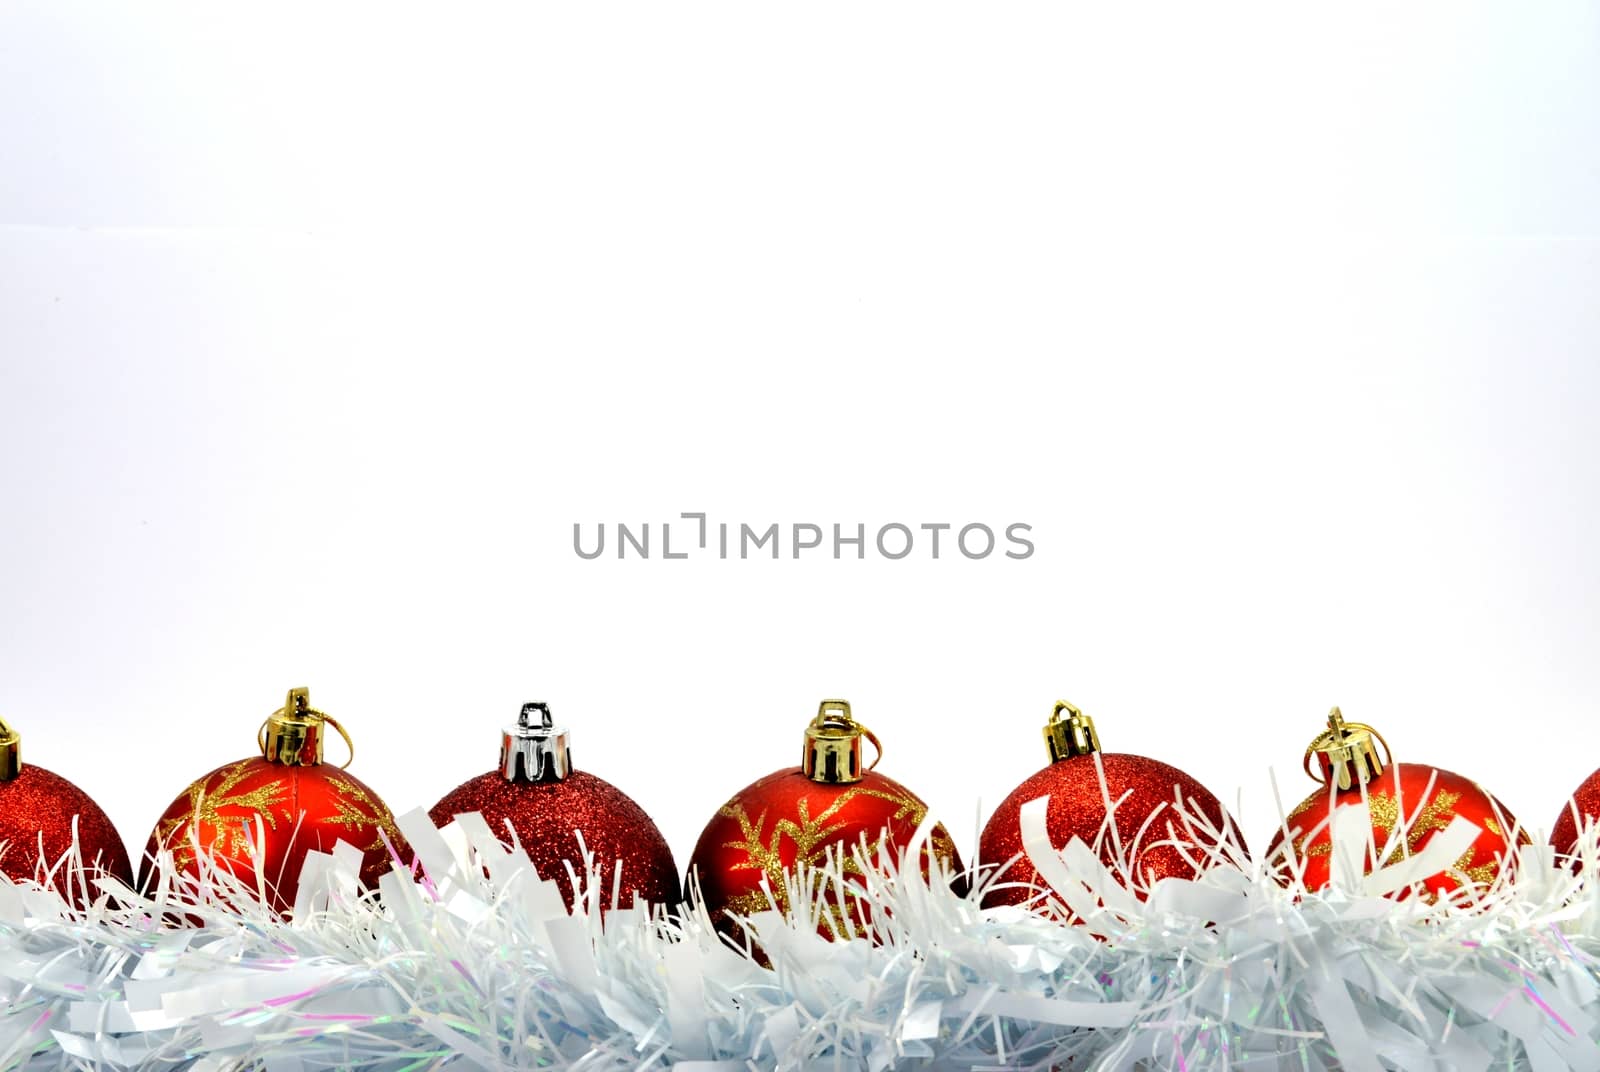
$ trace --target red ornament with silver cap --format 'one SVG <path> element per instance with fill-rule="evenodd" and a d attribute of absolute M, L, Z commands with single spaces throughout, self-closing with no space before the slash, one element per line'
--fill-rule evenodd
<path fill-rule="evenodd" d="M 632 906 L 639 901 L 661 905 L 675 904 L 681 897 L 677 869 L 668 844 L 651 818 L 635 801 L 606 780 L 573 767 L 569 731 L 555 725 L 547 703 L 534 702 L 523 705 L 516 724 L 503 730 L 498 768 L 469 780 L 444 796 L 430 811 L 430 818 L 438 827 L 467 812 L 480 813 L 498 837 L 525 850 L 539 876 L 557 883 L 570 910 L 574 906 L 578 885 L 574 880 L 586 874 L 586 857 L 593 861 L 597 882 L 585 895 L 598 898 L 601 909 Z"/>

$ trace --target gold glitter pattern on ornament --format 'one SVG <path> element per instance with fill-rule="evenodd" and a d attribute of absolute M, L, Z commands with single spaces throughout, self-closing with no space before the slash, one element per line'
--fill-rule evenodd
<path fill-rule="evenodd" d="M 1368 868 L 1388 867 L 1423 850 L 1437 833 L 1448 828 L 1457 818 L 1466 818 L 1478 827 L 1478 834 L 1459 856 L 1397 896 L 1422 896 L 1432 900 L 1470 886 L 1492 885 L 1515 864 L 1515 846 L 1531 843 L 1527 833 L 1518 827 L 1514 818 L 1481 785 L 1447 770 L 1420 765 L 1396 764 L 1386 770 L 1380 782 L 1368 786 L 1372 846 L 1366 852 Z M 1360 793 L 1347 791 L 1332 795 L 1319 791 L 1304 799 L 1291 815 L 1299 820 L 1274 838 L 1268 857 L 1277 858 L 1279 852 L 1296 852 L 1305 866 L 1301 877 L 1309 889 L 1321 889 L 1331 881 L 1329 820 L 1333 811 L 1360 799 Z M 1285 858 L 1277 867 L 1278 878 L 1285 881 L 1292 876 Z M 1401 802 L 1412 809 L 1402 813 Z"/>
<path fill-rule="evenodd" d="M 370 844 L 359 847 L 364 854 L 384 847 L 384 834 L 392 844 L 399 845 L 402 840 L 388 808 L 378 801 L 360 785 L 347 778 L 337 777 L 332 779 L 337 795 L 337 813 L 322 820 L 328 824 L 356 829 L 363 827 L 373 827 L 376 832 Z"/>
<path fill-rule="evenodd" d="M 1448 871 L 1465 876 L 1471 882 L 1485 884 L 1493 882 L 1500 870 L 1498 861 L 1492 861 L 1475 866 L 1470 866 L 1476 850 L 1470 846 Z"/>
<path fill-rule="evenodd" d="M 1406 830 L 1406 846 L 1411 851 L 1417 851 L 1423 841 L 1430 833 L 1445 829 L 1453 818 L 1455 805 L 1460 798 L 1460 793 L 1439 790 L 1412 819 Z M 1381 828 L 1389 831 L 1389 825 Z"/>
<path fill-rule="evenodd" d="M 255 762 L 253 758 L 232 764 L 218 772 L 218 780 L 204 779 L 188 789 L 189 807 L 184 815 L 161 822 L 159 829 L 160 844 L 169 845 L 181 831 L 192 826 L 209 825 L 217 832 L 211 851 L 243 860 L 249 854 L 246 821 L 222 816 L 222 808 L 244 809 L 259 814 L 268 825 L 275 829 L 278 822 L 273 810 L 283 805 L 286 789 L 282 780 L 276 780 L 248 791 L 230 795 L 238 784 L 250 776 Z M 174 846 L 176 862 L 182 867 L 195 862 L 193 846 L 188 838 L 182 838 L 180 843 Z M 284 808 L 285 820 L 293 816 Z"/>
<path fill-rule="evenodd" d="M 1389 866 L 1408 854 L 1419 850 L 1423 842 L 1431 833 L 1444 829 L 1454 817 L 1454 808 L 1460 797 L 1459 793 L 1440 790 L 1414 815 L 1405 829 L 1405 845 L 1394 844 L 1381 866 Z M 1390 793 L 1385 791 L 1370 794 L 1367 799 L 1374 829 L 1390 835 L 1400 823 L 1400 810 L 1398 802 Z M 1306 849 L 1303 833 L 1294 843 L 1295 853 L 1311 857 L 1330 855 L 1332 850 L 1332 842 L 1325 837 Z M 1471 869 L 1465 868 L 1474 850 L 1469 848 L 1455 867 L 1469 875 L 1487 869 L 1489 878 L 1493 877 L 1493 865 Z M 1290 819 L 1303 812 L 1323 798 L 1315 794 L 1291 812 Z"/>
<path fill-rule="evenodd" d="M 730 870 L 758 870 L 764 873 L 772 898 L 759 888 L 730 897 L 726 907 L 745 916 L 768 909 L 773 903 L 786 914 L 790 908 L 781 849 L 785 836 L 795 845 L 795 867 L 820 865 L 825 860 L 832 837 L 848 826 L 849 822 L 831 822 L 851 801 L 863 796 L 885 801 L 897 807 L 886 821 L 903 821 L 915 827 L 926 817 L 926 806 L 912 795 L 870 788 L 859 784 L 845 789 L 821 812 L 811 817 L 807 797 L 797 800 L 796 819 L 786 818 L 774 823 L 769 843 L 762 840 L 767 814 L 764 809 L 753 822 L 738 798 L 721 808 L 719 814 L 740 824 L 741 840 L 725 842 L 723 847 L 743 850 L 747 857 Z M 953 846 L 942 829 L 933 835 L 931 849 L 942 859 L 950 860 Z M 860 863 L 847 851 L 841 861 L 843 875 L 861 875 Z M 860 891 L 846 884 L 846 896 L 860 898 Z M 841 924 L 839 906 L 829 906 L 837 924 Z"/>
<path fill-rule="evenodd" d="M 1391 833 L 1400 822 L 1400 809 L 1398 801 L 1386 791 L 1369 794 L 1368 801 L 1373 827 L 1387 834 Z"/>

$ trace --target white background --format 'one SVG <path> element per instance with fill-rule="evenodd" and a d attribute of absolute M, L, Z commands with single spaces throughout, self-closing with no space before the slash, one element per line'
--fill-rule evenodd
<path fill-rule="evenodd" d="M 823 696 L 845 696 L 888 745 L 882 769 L 925 795 L 970 852 L 978 816 L 1045 760 L 1038 729 L 1058 695 L 1096 715 L 1105 746 L 1176 762 L 1233 802 L 1258 849 L 1276 818 L 1271 771 L 1290 802 L 1308 790 L 1298 759 L 1331 704 L 1380 727 L 1403 758 L 1469 773 L 1539 828 L 1595 766 L 1600 508 L 1600 7 L 1376 7 L 1291 15 L 1274 6 L 1152 5 L 1114 17 L 1026 5 L 732 4 L 222 8 L 11 3 L 0 8 L 0 707 L 25 735 L 26 758 L 69 775 L 102 801 L 136 850 L 165 804 L 196 775 L 252 751 L 256 725 L 298 683 L 357 737 L 356 772 L 404 811 L 494 764 L 498 730 L 527 698 L 546 698 L 575 733 L 577 762 L 636 796 L 685 860 L 702 824 L 734 789 L 797 758 L 802 728 Z M 579 561 L 572 524 L 661 522 L 695 509 L 732 523 L 1032 523 L 1032 559 Z"/>

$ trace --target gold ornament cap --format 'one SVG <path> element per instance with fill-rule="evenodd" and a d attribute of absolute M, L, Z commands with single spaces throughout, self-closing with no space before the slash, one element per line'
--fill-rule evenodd
<path fill-rule="evenodd" d="M 334 719 L 309 705 L 309 688 L 300 687 L 289 690 L 284 706 L 266 719 L 258 732 L 258 741 L 262 754 L 268 761 L 290 766 L 312 766 L 322 764 L 324 757 L 324 724 L 331 725 L 340 735 L 349 750 L 349 757 L 342 766 L 347 768 L 353 760 L 353 742 L 343 727 Z"/>
<path fill-rule="evenodd" d="M 546 782 L 564 780 L 572 771 L 569 730 L 555 726 L 548 704 L 541 702 L 528 702 L 522 706 L 517 723 L 503 730 L 500 763 L 501 772 L 508 782 Z"/>
<path fill-rule="evenodd" d="M 876 766 L 882 755 L 881 743 L 875 734 L 853 718 L 849 702 L 830 698 L 821 702 L 816 716 L 806 729 L 803 747 L 802 772 L 813 781 L 825 784 L 846 784 L 860 781 L 865 772 Z M 871 764 L 863 767 L 863 738 L 873 744 L 876 754 Z"/>
<path fill-rule="evenodd" d="M 1305 771 L 1313 780 L 1326 784 L 1331 782 L 1342 790 L 1366 784 L 1381 775 L 1392 759 L 1392 753 L 1387 743 L 1373 727 L 1362 723 L 1346 722 L 1336 705 L 1329 712 L 1327 729 L 1307 746 L 1303 763 Z M 1381 743 L 1385 755 L 1380 759 L 1377 747 Z"/>
<path fill-rule="evenodd" d="M 1052 763 L 1100 751 L 1100 744 L 1092 719 L 1071 703 L 1061 700 L 1056 702 L 1054 709 L 1043 731 Z"/>
<path fill-rule="evenodd" d="M 0 717 L 0 782 L 10 781 L 18 777 L 22 770 L 20 734 Z"/>

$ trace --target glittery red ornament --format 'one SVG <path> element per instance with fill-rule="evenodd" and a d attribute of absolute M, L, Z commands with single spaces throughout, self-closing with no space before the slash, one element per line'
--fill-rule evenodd
<path fill-rule="evenodd" d="M 876 737 L 852 718 L 848 702 L 828 699 L 808 728 L 802 766 L 775 771 L 735 794 L 708 823 L 698 841 L 689 866 L 689 889 L 696 888 L 719 928 L 738 939 L 742 933 L 728 914 L 748 915 L 774 907 L 790 911 L 785 875 L 800 865 L 820 866 L 831 852 L 841 855 L 845 875 L 860 874 L 851 852 L 864 840 L 874 852 L 882 841 L 893 849 L 904 849 L 928 812 L 923 801 L 900 783 L 861 765 L 863 736 L 882 752 Z M 859 931 L 871 918 L 859 884 L 846 882 L 844 907 L 830 894 L 827 915 L 817 927 L 824 938 L 847 932 L 846 919 Z M 934 856 L 955 877 L 962 871 L 959 856 L 943 825 L 935 827 L 923 852 L 922 871 L 927 876 Z"/>
<path fill-rule="evenodd" d="M 1481 828 L 1474 842 L 1451 866 L 1421 880 L 1429 898 L 1450 893 L 1468 883 L 1491 883 L 1515 857 L 1515 847 L 1530 840 L 1507 809 L 1477 783 L 1450 771 L 1426 765 L 1391 762 L 1387 756 L 1379 759 L 1376 744 L 1388 745 L 1369 725 L 1345 722 L 1337 706 L 1329 713 L 1328 728 L 1308 746 L 1304 762 L 1309 775 L 1327 784 L 1300 803 L 1287 817 L 1294 857 L 1302 863 L 1305 888 L 1315 891 L 1329 885 L 1332 853 L 1329 819 L 1336 807 L 1362 803 L 1363 784 L 1372 820 L 1373 841 L 1362 862 L 1366 874 L 1375 869 L 1373 847 L 1382 858 L 1379 865 L 1385 867 L 1420 851 L 1458 815 Z M 1294 879 L 1281 827 L 1268 848 L 1268 862 L 1285 885 Z M 1398 899 L 1409 895 L 1409 888 L 1396 893 Z"/>
<path fill-rule="evenodd" d="M 677 869 L 668 844 L 646 812 L 626 794 L 598 776 L 572 769 L 567 731 L 554 727 L 547 704 L 524 704 L 518 724 L 503 731 L 500 767 L 456 787 L 430 810 L 430 819 L 440 827 L 461 813 L 478 812 L 503 840 L 520 844 L 540 877 L 556 881 L 570 910 L 575 901 L 574 876 L 585 874 L 585 849 L 592 856 L 597 873 L 601 909 L 612 907 L 613 888 L 619 892 L 615 907 L 629 907 L 636 898 L 655 905 L 675 905 L 681 897 Z"/>
<path fill-rule="evenodd" d="M 387 806 L 368 786 L 342 769 L 323 763 L 323 726 L 330 723 L 350 743 L 339 723 L 310 707 L 308 689 L 292 689 L 284 708 L 270 716 L 259 737 L 263 754 L 223 765 L 191 784 L 163 813 L 150 837 L 139 883 L 147 890 L 154 879 L 153 858 L 158 851 L 171 851 L 178 866 L 199 877 L 195 846 L 251 888 L 265 889 L 265 903 L 280 914 L 292 911 L 306 854 L 312 851 L 330 852 L 341 841 L 362 851 L 361 882 L 370 889 L 393 862 L 384 838 L 400 852 L 407 850 Z"/>
<path fill-rule="evenodd" d="M 1600 770 L 1596 770 L 1573 793 L 1567 806 L 1563 807 L 1552 827 L 1549 842 L 1560 856 L 1571 856 L 1576 850 L 1582 827 L 1593 823 L 1600 818 Z"/>
<path fill-rule="evenodd" d="M 0 719 L 0 870 L 14 880 L 32 880 L 51 872 L 49 881 L 68 902 L 82 908 L 99 896 L 92 881 L 102 873 L 132 886 L 132 870 L 124 842 L 104 812 L 90 797 L 70 781 L 46 769 L 21 763 L 20 736 Z M 75 831 L 82 871 L 67 866 L 63 859 L 73 849 Z"/>
<path fill-rule="evenodd" d="M 1241 856 L 1245 850 L 1230 817 L 1215 796 L 1189 775 L 1167 764 L 1138 755 L 1101 753 L 1092 720 L 1066 702 L 1058 702 L 1044 730 L 1052 762 L 1022 783 L 1000 803 L 979 837 L 979 862 L 988 868 L 1010 864 L 984 895 L 985 906 L 1027 903 L 1045 885 L 1023 850 L 1019 818 L 1022 805 L 1048 795 L 1046 825 L 1052 846 L 1060 850 L 1076 837 L 1092 848 L 1098 845 L 1100 860 L 1142 899 L 1155 881 L 1170 877 L 1192 879 L 1199 873 L 1196 865 L 1212 858 L 1214 850 L 1227 840 Z M 1106 830 L 1107 796 L 1115 805 L 1116 842 Z M 1119 843 L 1128 872 L 1124 873 L 1116 855 Z"/>

